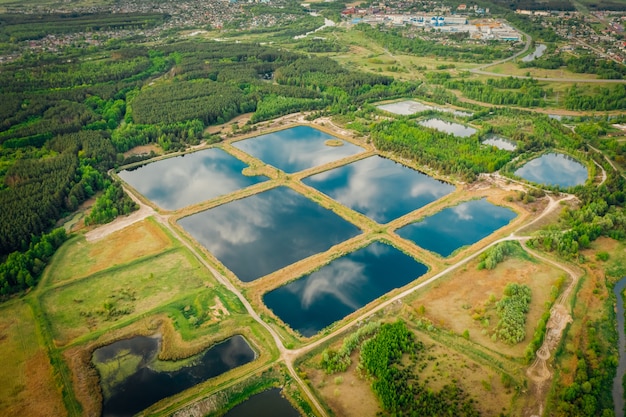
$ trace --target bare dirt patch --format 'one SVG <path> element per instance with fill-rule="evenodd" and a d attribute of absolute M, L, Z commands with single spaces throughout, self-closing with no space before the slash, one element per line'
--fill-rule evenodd
<path fill-rule="evenodd" d="M 148 145 L 143 145 L 135 147 L 123 153 L 124 157 L 139 155 L 147 155 L 153 152 L 158 155 L 163 153 L 161 148 L 156 144 L 146 144 Z"/>
<path fill-rule="evenodd" d="M 54 381 L 50 362 L 43 349 L 39 344 L 36 334 L 34 318 L 30 309 L 26 304 L 20 302 L 0 309 L 0 332 L 4 337 L 0 339 L 0 355 L 3 359 L 2 370 L 0 374 L 0 415 L 9 416 L 63 416 L 67 414 L 62 401 L 61 394 L 58 390 Z"/>
<path fill-rule="evenodd" d="M 144 220 L 110 234 L 101 240 L 89 242 L 81 238 L 69 244 L 69 246 L 63 248 L 63 256 L 58 257 L 58 261 L 54 262 L 50 274 L 52 279 L 56 282 L 83 277 L 108 268 L 130 262 L 141 257 L 160 252 L 172 245 L 172 241 L 162 228 L 153 220 Z"/>
<path fill-rule="evenodd" d="M 563 273 L 549 265 L 527 261 L 515 258 L 509 258 L 492 270 L 477 270 L 477 261 L 472 261 L 463 268 L 442 279 L 413 299 L 409 305 L 421 313 L 438 327 L 443 327 L 461 335 L 467 329 L 471 340 L 490 349 L 513 356 L 522 357 L 527 344 L 531 339 L 538 320 L 545 311 L 545 302 L 549 300 L 552 287 Z M 532 300 L 526 323 L 526 336 L 525 340 L 513 346 L 491 340 L 491 333 L 498 319 L 494 311 L 489 311 L 490 298 L 501 299 L 505 285 L 511 282 L 529 285 L 532 292 Z M 474 317 L 480 317 L 484 320 L 475 320 Z"/>

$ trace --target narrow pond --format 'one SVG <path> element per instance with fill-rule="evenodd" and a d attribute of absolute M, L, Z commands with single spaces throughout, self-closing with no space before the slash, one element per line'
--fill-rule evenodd
<path fill-rule="evenodd" d="M 486 145 L 494 146 L 499 149 L 510 151 L 514 151 L 517 148 L 516 144 L 512 141 L 497 135 L 488 135 L 482 143 Z"/>
<path fill-rule="evenodd" d="M 468 137 L 472 135 L 478 131 L 471 127 L 465 126 L 461 124 L 452 122 L 448 122 L 437 118 L 432 118 L 419 122 L 420 125 L 455 135 L 461 137 Z"/>
<path fill-rule="evenodd" d="M 452 109 L 432 106 L 411 100 L 407 100 L 399 102 L 386 104 L 377 106 L 377 108 L 390 113 L 401 115 L 412 115 L 421 112 L 432 110 L 448 113 L 451 113 L 457 116 L 464 117 L 468 117 L 472 115 L 471 113 Z"/>
<path fill-rule="evenodd" d="M 314 335 L 322 329 L 352 313 L 368 303 L 394 289 L 401 287 L 418 278 L 428 271 L 426 266 L 390 245 L 380 242 L 375 242 L 363 248 L 334 260 L 314 272 L 267 293 L 264 297 L 264 303 L 279 317 L 293 329 L 308 337 Z"/>
<path fill-rule="evenodd" d="M 225 414 L 224 417 L 248 417 L 252 416 L 257 417 L 300 417 L 300 413 L 292 405 L 288 400 L 281 395 L 281 390 L 277 388 L 273 388 L 255 395 L 244 402 L 234 407 Z"/>
<path fill-rule="evenodd" d="M 249 282 L 314 254 L 327 250 L 334 245 L 357 235 L 361 232 L 358 228 L 331 211 L 324 208 L 287 187 L 280 187 L 235 201 L 178 220 L 180 225 L 236 275 L 241 281 Z"/>
<path fill-rule="evenodd" d="M 223 150 L 213 148 L 153 162 L 131 170 L 124 170 L 118 173 L 120 177 L 147 198 L 165 210 L 174 210 L 232 192 L 263 181 L 268 179 L 264 176 L 251 177 L 242 175 L 242 171 L 247 165 Z"/>
<path fill-rule="evenodd" d="M 448 194 L 454 190 L 454 186 L 450 184 L 436 180 L 431 177 L 388 159 L 377 156 L 372 156 L 346 165 L 305 178 L 303 182 L 326 194 L 344 205 L 357 211 L 380 223 L 385 223 L 426 205 Z"/>
<path fill-rule="evenodd" d="M 516 171 L 514 174 L 526 180 L 540 184 L 561 186 L 565 188 L 584 184 L 588 177 L 588 171 L 585 166 L 573 158 L 563 154 L 557 153 L 551 153 L 543 155 L 528 162 Z"/>
<path fill-rule="evenodd" d="M 395 231 L 399 236 L 411 240 L 419 246 L 445 257 L 449 256 L 456 250 L 464 246 L 470 245 L 488 236 L 496 230 L 508 224 L 516 215 L 513 211 L 505 207 L 496 206 L 485 199 L 464 202 L 456 206 L 447 208 L 435 214 L 420 221 L 405 226 Z"/>
<path fill-rule="evenodd" d="M 295 127 L 232 143 L 235 147 L 287 173 L 292 173 L 331 162 L 349 156 L 362 152 L 363 148 L 337 138 L 308 126 Z M 331 142 L 334 145 L 339 144 L 342 146 L 330 146 Z"/>
<path fill-rule="evenodd" d="M 534 52 L 526 56 L 521 59 L 522 62 L 530 62 L 536 59 L 541 57 L 544 53 L 548 47 L 544 44 L 538 44 Z"/>
<path fill-rule="evenodd" d="M 237 335 L 211 347 L 199 354 L 180 362 L 160 361 L 156 358 L 161 340 L 156 337 L 145 337 L 141 336 L 119 341 L 95 350 L 91 358 L 100 375 L 100 383 L 103 395 L 103 403 L 102 416 L 131 416 L 159 401 L 225 372 L 252 361 L 257 357 L 243 336 Z"/>
<path fill-rule="evenodd" d="M 616 299 L 616 316 L 618 335 L 618 346 L 619 360 L 616 375 L 613 382 L 612 394 L 614 402 L 614 411 L 616 417 L 624 417 L 624 388 L 622 384 L 622 379 L 626 371 L 626 338 L 624 326 L 624 298 L 622 294 L 626 286 L 626 276 L 616 283 L 613 289 Z"/>

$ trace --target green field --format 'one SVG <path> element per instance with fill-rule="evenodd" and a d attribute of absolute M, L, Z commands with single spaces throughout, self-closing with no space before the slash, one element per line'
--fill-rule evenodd
<path fill-rule="evenodd" d="M 117 326 L 122 322 L 142 315 L 165 303 L 201 289 L 207 285 L 213 286 L 215 282 L 206 269 L 201 266 L 196 259 L 185 250 L 172 250 L 153 257 L 144 258 L 121 267 L 117 267 L 97 273 L 81 280 L 47 290 L 42 297 L 42 304 L 52 328 L 53 337 L 57 344 L 63 345 L 76 338 Z"/>

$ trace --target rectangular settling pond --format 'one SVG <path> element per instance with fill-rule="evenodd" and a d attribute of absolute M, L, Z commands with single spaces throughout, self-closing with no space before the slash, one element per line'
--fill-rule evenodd
<path fill-rule="evenodd" d="M 461 124 L 452 122 L 449 122 L 436 118 L 420 121 L 419 124 L 423 126 L 441 131 L 461 137 L 468 137 L 472 135 L 478 131 L 471 127 L 465 126 Z"/>
<path fill-rule="evenodd" d="M 454 190 L 454 186 L 434 179 L 422 173 L 390 160 L 377 156 L 373 156 L 346 165 L 305 178 L 303 182 L 328 195 L 342 204 L 359 212 L 380 223 L 385 223 L 426 205 L 448 194 Z"/>
<path fill-rule="evenodd" d="M 294 173 L 341 159 L 362 152 L 363 148 L 347 142 L 308 126 L 298 126 L 293 128 L 283 130 L 232 143 L 233 146 L 287 173 Z"/>
<path fill-rule="evenodd" d="M 505 207 L 496 206 L 485 199 L 464 202 L 456 206 L 447 208 L 418 222 L 410 224 L 395 231 L 398 235 L 409 240 L 426 249 L 444 257 L 448 256 L 461 247 L 472 244 L 488 236 L 496 230 L 508 224 L 516 215 L 513 211 Z"/>
<path fill-rule="evenodd" d="M 213 148 L 171 158 L 156 161 L 131 170 L 123 170 L 118 175 L 125 181 L 147 198 L 166 210 L 174 210 L 194 204 L 232 192 L 263 181 L 268 179 L 264 176 L 246 176 L 242 174 L 243 169 L 247 167 L 245 163 L 222 150 Z"/>
<path fill-rule="evenodd" d="M 180 225 L 236 275 L 241 281 L 249 282 L 314 254 L 327 250 L 332 246 L 359 234 L 360 230 L 331 211 L 324 208 L 287 187 L 279 187 L 274 189 L 216 207 L 179 220 Z"/>
<path fill-rule="evenodd" d="M 264 303 L 279 317 L 293 329 L 308 337 L 314 335 L 322 329 L 343 318 L 393 289 L 401 287 L 420 277 L 428 271 L 426 266 L 390 245 L 380 242 L 375 242 L 363 248 L 335 260 L 316 271 L 268 293 L 264 297 Z"/>
<path fill-rule="evenodd" d="M 98 370 L 103 397 L 102 416 L 132 416 L 159 401 L 251 361 L 257 357 L 243 336 L 237 335 L 211 347 L 203 352 L 185 360 L 161 362 L 157 358 L 159 338 L 141 336 L 119 341 L 94 350 L 92 361 Z"/>

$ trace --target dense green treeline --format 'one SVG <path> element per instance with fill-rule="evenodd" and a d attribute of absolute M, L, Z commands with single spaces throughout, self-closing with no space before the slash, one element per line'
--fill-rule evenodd
<path fill-rule="evenodd" d="M 595 110 L 599 111 L 618 110 L 622 110 L 626 108 L 626 85 L 623 84 L 617 85 L 611 88 L 607 87 L 599 87 L 595 89 L 592 94 L 585 94 L 580 91 L 578 87 L 574 84 L 567 92 L 565 100 L 565 108 L 572 110 Z"/>
<path fill-rule="evenodd" d="M 371 132 L 372 139 L 377 148 L 384 151 L 388 151 L 403 157 L 412 159 L 422 164 L 446 174 L 457 175 L 464 180 L 473 181 L 481 172 L 492 172 L 500 168 L 512 158 L 510 152 L 500 150 L 494 147 L 483 146 L 476 137 L 464 138 L 422 127 L 411 121 L 383 121 L 374 126 Z"/>
<path fill-rule="evenodd" d="M 465 97 L 479 101 L 499 105 L 515 105 L 525 107 L 544 107 L 546 104 L 545 97 L 552 94 L 551 89 L 545 90 L 539 86 L 536 80 L 509 77 L 500 79 L 488 79 L 486 83 L 470 80 L 450 80 L 443 83 L 444 87 L 451 89 L 456 89 L 461 91 Z"/>
<path fill-rule="evenodd" d="M 401 415 L 438 416 L 446 415 L 463 416 L 476 416 L 480 415 L 473 405 L 473 400 L 469 399 L 466 393 L 455 383 L 446 385 L 439 392 L 434 392 L 423 383 L 419 381 L 419 377 L 413 370 L 417 357 L 423 355 L 424 345 L 414 340 L 414 336 L 407 328 L 404 322 L 400 321 L 392 324 L 383 324 L 375 336 L 362 343 L 360 357 L 360 367 L 373 379 L 372 388 L 381 403 L 385 415 L 397 416 Z M 407 367 L 401 359 L 408 354 L 411 359 Z"/>
<path fill-rule="evenodd" d="M 526 316 L 529 311 L 531 299 L 531 289 L 527 285 L 514 283 L 510 283 L 505 287 L 503 296 L 496 304 L 496 311 L 499 318 L 494 334 L 496 338 L 512 345 L 520 342 L 524 340 L 526 335 L 525 328 Z"/>
<path fill-rule="evenodd" d="M 436 56 L 440 58 L 449 57 L 459 61 L 476 62 L 488 62 L 509 57 L 512 53 L 509 49 L 509 45 L 499 43 L 495 41 L 487 46 L 465 45 L 458 45 L 457 47 L 451 48 L 447 45 L 437 43 L 430 41 L 423 40 L 416 36 L 406 36 L 401 29 L 383 29 L 372 27 L 367 24 L 359 24 L 355 28 L 374 41 L 394 52 L 399 52 L 421 56 Z"/>
<path fill-rule="evenodd" d="M 12 42 L 26 40 L 36 40 L 51 34 L 64 34 L 105 30 L 134 29 L 146 29 L 164 23 L 170 16 L 158 13 L 118 13 L 82 14 L 78 13 L 66 14 L 23 14 L 12 14 L 0 14 L 0 42 Z"/>
<path fill-rule="evenodd" d="M 557 55 L 550 55 L 527 62 L 519 62 L 520 68 L 525 68 L 534 67 L 546 69 L 557 69 L 563 67 L 572 72 L 578 73 L 597 74 L 600 79 L 623 79 L 626 75 L 626 67 L 608 59 L 597 59 L 594 55 L 588 54 L 584 54 L 580 56 L 559 54 Z"/>
<path fill-rule="evenodd" d="M 139 207 L 129 196 L 125 194 L 121 185 L 119 182 L 106 181 L 103 194 L 98 197 L 88 216 L 85 219 L 85 225 L 96 224 L 102 224 L 110 222 L 115 219 L 118 215 L 126 215 L 139 208 Z"/>
<path fill-rule="evenodd" d="M 55 252 L 67 238 L 64 228 L 57 228 L 51 232 L 35 238 L 30 242 L 29 249 L 24 252 L 12 252 L 3 263 L 0 264 L 0 296 L 4 296 L 33 287 L 37 282 L 47 263 Z"/>

